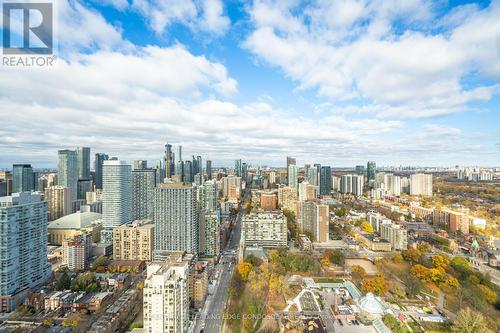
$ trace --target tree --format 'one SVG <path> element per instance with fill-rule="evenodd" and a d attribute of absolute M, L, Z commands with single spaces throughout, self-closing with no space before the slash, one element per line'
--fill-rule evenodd
<path fill-rule="evenodd" d="M 95 273 L 91 272 L 87 272 L 81 274 L 71 282 L 71 290 L 74 291 L 86 291 L 88 287 L 90 291 L 95 290 L 97 289 L 97 285 L 95 283 Z M 95 284 L 95 287 L 92 285 Z"/>
<path fill-rule="evenodd" d="M 467 308 L 460 310 L 454 322 L 454 331 L 458 333 L 473 333 L 477 332 L 486 333 L 494 333 L 488 327 L 485 319 L 481 313 L 474 311 L 467 307 Z"/>
<path fill-rule="evenodd" d="M 98 287 L 96 283 L 95 282 L 91 282 L 93 283 L 88 284 L 85 289 L 86 293 L 90 293 L 94 292 L 98 290 Z"/>
<path fill-rule="evenodd" d="M 251 264 L 247 262 L 244 262 L 237 265 L 237 269 L 239 273 L 239 274 L 244 282 L 248 281 L 248 278 L 249 274 L 253 267 L 252 264 Z"/>
<path fill-rule="evenodd" d="M 235 270 L 233 274 L 231 280 L 229 284 L 228 291 L 230 297 L 233 298 L 239 295 L 243 292 L 244 287 L 244 283 L 238 270 Z"/>
<path fill-rule="evenodd" d="M 410 248 L 402 252 L 402 255 L 405 260 L 411 262 L 415 263 L 418 262 L 418 261 L 422 255 L 422 254 L 418 249 Z"/>
<path fill-rule="evenodd" d="M 425 242 L 422 242 L 417 245 L 417 249 L 423 253 L 429 253 L 431 250 L 431 245 L 429 243 Z"/>
<path fill-rule="evenodd" d="M 441 283 L 440 286 L 450 287 L 452 288 L 456 288 L 460 287 L 460 285 L 457 279 L 449 274 L 445 274 L 441 279 Z"/>
<path fill-rule="evenodd" d="M 496 304 L 497 300 L 497 294 L 493 290 L 488 287 L 484 285 L 478 285 L 479 290 L 480 289 L 484 296 L 487 302 L 491 304 Z"/>
<path fill-rule="evenodd" d="M 390 314 L 387 314 L 383 316 L 382 320 L 384 323 L 392 332 L 397 333 L 404 333 L 409 332 L 409 331 L 406 326 L 402 325 L 400 321 L 397 318 Z"/>
<path fill-rule="evenodd" d="M 57 280 L 56 289 L 59 291 L 67 290 L 70 289 L 71 285 L 71 278 L 70 278 L 68 273 L 66 269 L 61 275 L 58 281 Z"/>
<path fill-rule="evenodd" d="M 335 250 L 327 250 L 325 251 L 325 255 L 327 255 L 330 262 L 336 265 L 340 266 L 344 266 L 345 262 L 345 257 L 343 253 L 339 250 Z"/>
<path fill-rule="evenodd" d="M 269 289 L 271 294 L 279 295 L 283 292 L 284 288 L 284 276 L 275 274 L 271 274 L 270 278 L 269 279 Z"/>
<path fill-rule="evenodd" d="M 423 286 L 421 282 L 417 277 L 410 275 L 404 275 L 403 278 L 403 282 L 405 283 L 406 287 L 406 294 L 411 298 L 415 297 L 422 291 L 423 287 Z"/>
<path fill-rule="evenodd" d="M 377 275 L 376 277 L 370 278 L 364 278 L 362 282 L 361 288 L 363 292 L 368 293 L 368 292 L 372 292 L 379 295 L 385 295 L 387 292 L 389 287 L 388 283 L 383 275 Z"/>
<path fill-rule="evenodd" d="M 247 255 L 244 261 L 245 262 L 249 263 L 253 266 L 256 267 L 260 266 L 261 262 L 262 261 L 258 258 L 252 253 L 251 253 Z"/>
<path fill-rule="evenodd" d="M 450 266 L 459 274 L 459 278 L 462 280 L 466 280 L 473 272 L 472 266 L 466 258 L 458 256 L 455 256 L 451 261 Z"/>
<path fill-rule="evenodd" d="M 429 276 L 431 281 L 436 282 L 442 281 L 443 277 L 445 276 L 445 272 L 443 268 L 439 267 L 437 268 L 431 268 L 427 271 L 429 271 Z"/>
<path fill-rule="evenodd" d="M 250 214 L 251 210 L 252 212 L 252 207 L 251 200 L 248 200 L 246 203 L 244 213 L 246 215 Z"/>
<path fill-rule="evenodd" d="M 366 276 L 366 272 L 364 268 L 358 265 L 354 265 L 352 268 L 352 272 L 358 273 L 357 274 L 361 277 L 359 278 L 364 279 Z"/>
<path fill-rule="evenodd" d="M 392 261 L 395 263 L 402 263 L 403 261 L 403 256 L 398 252 L 396 253 L 394 253 L 392 257 Z"/>
<path fill-rule="evenodd" d="M 450 264 L 450 259 L 447 255 L 441 254 L 435 254 L 432 258 L 433 267 L 438 268 L 446 269 Z"/>
<path fill-rule="evenodd" d="M 365 221 L 363 221 L 360 226 L 362 230 L 368 233 L 373 234 L 374 232 L 373 226 L 369 223 Z"/>
<path fill-rule="evenodd" d="M 423 281 L 430 281 L 430 269 L 422 265 L 418 264 L 416 264 L 410 269 L 410 273 L 414 276 L 418 278 Z"/>
<path fill-rule="evenodd" d="M 297 239 L 299 235 L 299 232 L 298 227 L 296 221 L 296 217 L 294 212 L 289 210 L 283 210 L 283 214 L 284 214 L 287 220 L 287 226 L 292 238 Z"/>
<path fill-rule="evenodd" d="M 330 261 L 328 257 L 327 256 L 323 256 L 321 260 L 321 264 L 324 266 L 328 266 L 330 265 Z"/>
<path fill-rule="evenodd" d="M 108 257 L 104 256 L 99 256 L 92 264 L 92 269 L 95 270 L 99 267 L 106 267 L 108 263 Z"/>
<path fill-rule="evenodd" d="M 341 217 L 345 216 L 347 212 L 346 208 L 344 208 L 342 207 L 335 211 L 335 215 L 339 217 Z"/>

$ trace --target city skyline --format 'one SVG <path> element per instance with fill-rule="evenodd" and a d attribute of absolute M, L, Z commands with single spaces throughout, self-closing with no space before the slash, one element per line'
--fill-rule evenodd
<path fill-rule="evenodd" d="M 317 162 L 327 165 L 349 166 L 372 159 L 380 165 L 465 165 L 498 166 L 500 153 L 499 114 L 500 40 L 500 2 L 451 3 L 419 1 L 378 6 L 369 1 L 349 2 L 285 2 L 276 4 L 264 0 L 245 4 L 236 1 L 185 1 L 165 6 L 158 1 L 62 1 L 58 3 L 58 60 L 54 67 L 41 70 L 0 67 L 0 113 L 3 117 L 0 168 L 10 167 L 14 163 L 30 163 L 35 167 L 56 166 L 57 158 L 52 152 L 66 147 L 89 146 L 96 152 L 104 152 L 128 161 L 135 159 L 160 160 L 164 141 L 184 143 L 187 155 L 202 153 L 217 165 L 232 165 L 236 157 L 255 164 L 272 165 L 288 154 L 305 163 Z M 78 29 L 82 25 L 95 27 L 91 29 Z"/>

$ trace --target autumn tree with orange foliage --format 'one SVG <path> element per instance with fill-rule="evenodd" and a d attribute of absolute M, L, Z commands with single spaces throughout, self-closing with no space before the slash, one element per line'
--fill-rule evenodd
<path fill-rule="evenodd" d="M 389 285 L 384 276 L 380 274 L 375 277 L 371 278 L 365 277 L 362 282 L 361 289 L 362 291 L 366 293 L 370 292 L 374 293 L 378 295 L 384 295 L 388 292 Z"/>

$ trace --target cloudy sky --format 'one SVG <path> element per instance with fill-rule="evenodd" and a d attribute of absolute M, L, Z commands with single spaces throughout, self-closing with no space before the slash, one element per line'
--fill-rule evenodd
<path fill-rule="evenodd" d="M 500 2 L 397 0 L 374 1 L 364 0 L 273 1 L 205 0 L 57 0 L 58 59 L 54 68 L 28 69 L 0 67 L 0 168 L 19 162 L 30 162 L 35 167 L 56 166 L 57 149 L 89 145 L 94 152 L 104 152 L 127 160 L 160 158 L 165 141 L 183 145 L 184 154 L 199 154 L 219 165 L 230 165 L 236 157 L 254 164 L 283 165 L 287 154 L 298 158 L 298 164 L 318 162 L 335 166 L 349 166 L 375 160 L 378 165 L 500 165 Z"/>

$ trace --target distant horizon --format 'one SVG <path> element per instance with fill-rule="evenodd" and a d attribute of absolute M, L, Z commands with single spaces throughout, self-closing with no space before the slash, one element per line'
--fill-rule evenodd
<path fill-rule="evenodd" d="M 185 155 L 195 152 L 219 165 L 230 165 L 235 157 L 261 165 L 281 165 L 286 155 L 294 156 L 303 164 L 315 161 L 325 165 L 356 165 L 372 159 L 381 165 L 500 165 L 500 19 L 500 3 L 496 1 L 405 1 L 387 5 L 364 1 L 196 1 L 190 0 L 169 2 L 113 0 L 59 0 L 56 7 L 55 62 L 51 68 L 21 68 L 0 66 L 0 137 L 0 167 L 24 161 L 43 168 L 56 166 L 58 148 L 85 146 L 127 160 L 160 158 L 166 141 L 186 147 Z"/>

